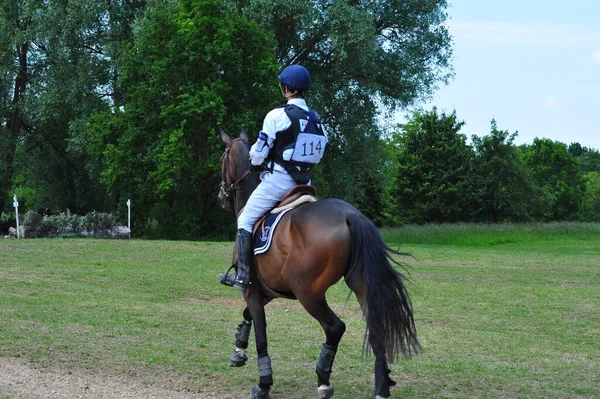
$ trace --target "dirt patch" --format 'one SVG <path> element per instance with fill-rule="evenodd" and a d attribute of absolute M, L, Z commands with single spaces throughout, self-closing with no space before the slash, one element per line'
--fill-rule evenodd
<path fill-rule="evenodd" d="M 174 388 L 167 383 L 148 383 L 129 376 L 103 376 L 83 371 L 67 372 L 38 368 L 24 359 L 18 358 L 0 358 L 0 399 L 113 399 L 117 398 L 136 399 L 234 399 L 234 396 L 201 392 L 192 392 L 181 389 Z"/>

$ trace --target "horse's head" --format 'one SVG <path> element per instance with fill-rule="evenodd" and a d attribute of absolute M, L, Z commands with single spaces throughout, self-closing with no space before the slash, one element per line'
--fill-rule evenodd
<path fill-rule="evenodd" d="M 224 209 L 228 210 L 235 208 L 236 213 L 240 211 L 257 184 L 254 174 L 250 171 L 249 148 L 248 137 L 245 131 L 241 131 L 239 137 L 233 140 L 221 129 L 220 136 L 226 148 L 221 157 L 221 173 L 222 179 L 218 196 L 219 203 Z"/>

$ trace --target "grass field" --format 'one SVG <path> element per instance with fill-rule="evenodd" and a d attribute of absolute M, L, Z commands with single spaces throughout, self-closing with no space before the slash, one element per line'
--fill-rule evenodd
<path fill-rule="evenodd" d="M 408 227 L 381 232 L 391 247 L 412 253 L 416 259 L 404 259 L 409 265 L 416 322 L 424 352 L 410 360 L 401 360 L 392 366 L 392 377 L 399 385 L 392 389 L 392 398 L 600 398 L 600 225 L 563 223 L 542 225 L 475 226 L 471 225 Z M 219 285 L 215 276 L 229 265 L 232 243 L 78 239 L 0 240 L 0 357 L 24 357 L 42 368 L 66 371 L 84 369 L 98 374 L 123 375 L 170 384 L 202 392 L 234 392 L 244 399 L 258 379 L 253 349 L 248 367 L 237 369 L 227 367 L 244 304 L 238 291 Z M 319 325 L 294 301 L 276 300 L 267 309 L 268 330 L 275 382 L 272 399 L 316 398 L 315 364 L 324 337 Z M 329 301 L 348 327 L 339 349 L 331 381 L 336 385 L 336 399 L 370 398 L 373 384 L 373 360 L 361 358 L 364 324 L 356 301 L 342 282 L 330 289 Z"/>

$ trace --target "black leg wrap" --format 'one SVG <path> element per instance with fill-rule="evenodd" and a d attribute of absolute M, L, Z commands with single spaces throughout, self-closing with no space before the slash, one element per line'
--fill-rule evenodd
<path fill-rule="evenodd" d="M 272 373 L 271 360 L 269 356 L 258 357 L 258 366 L 259 372 L 260 382 L 259 386 L 263 389 L 269 389 L 273 382 Z"/>
<path fill-rule="evenodd" d="M 337 348 L 326 344 L 323 344 L 317 364 L 316 368 L 316 372 L 318 377 L 318 385 L 328 385 L 330 380 L 330 376 L 332 371 L 332 367 L 336 354 Z"/>
<path fill-rule="evenodd" d="M 389 388 L 396 385 L 396 382 L 390 379 L 389 375 L 391 371 L 388 367 L 386 360 L 375 360 L 375 395 L 379 395 L 386 398 L 390 396 L 390 392 Z"/>
<path fill-rule="evenodd" d="M 244 320 L 238 327 L 236 338 L 236 347 L 242 349 L 248 349 L 248 341 L 252 325 L 252 323 L 248 321 Z"/>

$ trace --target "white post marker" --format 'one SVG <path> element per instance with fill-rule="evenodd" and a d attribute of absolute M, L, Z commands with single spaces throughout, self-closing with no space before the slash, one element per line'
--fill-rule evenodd
<path fill-rule="evenodd" d="M 130 239 L 131 233 L 131 201 L 132 200 L 128 199 L 126 205 L 127 203 L 128 209 L 128 221 L 129 237 Z"/>
<path fill-rule="evenodd" d="M 19 222 L 18 207 L 19 205 L 16 194 L 15 194 L 13 198 L 14 202 L 13 201 L 13 205 L 15 209 L 16 216 L 17 234 L 17 238 L 20 238 L 20 229 Z"/>

